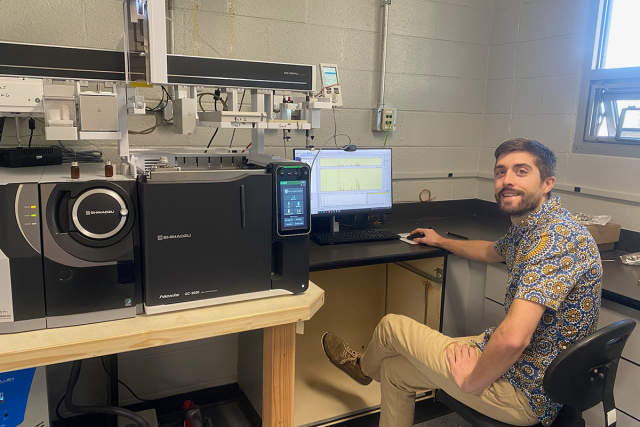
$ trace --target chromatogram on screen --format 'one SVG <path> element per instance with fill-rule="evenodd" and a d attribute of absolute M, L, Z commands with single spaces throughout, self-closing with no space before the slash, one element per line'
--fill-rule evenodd
<path fill-rule="evenodd" d="M 382 189 L 383 181 L 382 168 L 344 168 L 326 169 L 320 169 L 320 192 L 354 191 L 363 190 L 373 190 Z M 373 160 L 380 160 L 378 159 L 370 159 Z"/>
<path fill-rule="evenodd" d="M 332 158 L 320 158 L 320 168 L 329 167 L 341 167 L 345 168 L 354 167 L 370 166 L 381 167 L 382 165 L 382 157 L 373 157 L 351 158 Z"/>

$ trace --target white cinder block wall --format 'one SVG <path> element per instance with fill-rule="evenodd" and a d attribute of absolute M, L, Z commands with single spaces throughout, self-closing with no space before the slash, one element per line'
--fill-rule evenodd
<path fill-rule="evenodd" d="M 394 184 L 394 201 L 417 201 L 421 189 L 428 188 L 438 200 L 473 198 L 477 195 L 477 179 L 465 178 L 421 180 L 426 172 L 467 173 L 473 175 L 478 171 L 493 0 L 448 0 L 442 1 L 404 0 L 391 5 L 388 49 L 386 105 L 398 108 L 398 131 L 389 135 L 387 145 L 394 148 L 394 169 L 400 178 Z M 353 143 L 361 147 L 382 146 L 385 134 L 371 131 L 371 110 L 377 103 L 380 45 L 381 9 L 379 0 L 282 0 L 260 1 L 232 0 L 175 0 L 175 52 L 180 54 L 313 64 L 322 62 L 337 63 L 340 69 L 345 107 L 336 111 L 338 131 L 350 135 Z M 25 42 L 110 48 L 117 47 L 121 34 L 121 5 L 119 0 L 68 1 L 36 0 L 19 6 L 8 0 L 0 0 L 4 12 L 8 12 L 9 27 L 0 28 L 0 39 Z M 149 135 L 131 135 L 132 147 L 179 145 L 206 146 L 214 129 L 200 128 L 197 135 L 184 137 L 173 134 L 170 124 Z M 328 112 L 323 114 L 323 127 L 316 134 L 315 145 L 322 145 L 333 133 L 333 116 Z M 281 132 L 269 131 L 267 137 L 267 151 L 284 156 Z M 153 116 L 130 118 L 130 131 L 143 129 L 154 125 Z M 117 161 L 116 141 L 94 141 L 112 160 Z M 242 148 L 250 142 L 250 132 L 237 131 L 232 146 Z M 231 132 L 219 131 L 213 145 L 229 146 Z M 289 147 L 304 147 L 304 132 L 294 132 Z M 159 97 L 159 90 L 140 90 L 152 106 Z M 5 134 L 15 134 L 12 123 L 7 123 Z M 246 109 L 251 102 L 248 95 L 243 103 Z M 22 133 L 28 132 L 27 124 L 23 123 Z M 83 145 L 67 142 L 70 147 Z M 31 24 L 24 25 L 27 15 Z"/>
<path fill-rule="evenodd" d="M 494 4 L 480 164 L 480 173 L 491 174 L 493 165 L 493 151 L 501 141 L 520 136 L 539 140 L 552 148 L 558 157 L 557 182 L 568 186 L 640 195 L 640 159 L 590 155 L 572 154 L 576 122 L 580 82 L 585 50 L 593 46 L 586 38 L 589 0 L 494 0 Z M 563 205 L 573 212 L 611 215 L 614 222 L 622 223 L 623 228 L 640 231 L 640 203 L 555 191 L 562 197 Z M 477 197 L 493 201 L 493 181 L 480 178 Z"/>
<path fill-rule="evenodd" d="M 578 93 L 585 43 L 588 0 L 404 0 L 394 2 L 390 9 L 390 29 L 386 86 L 386 105 L 398 108 L 398 130 L 389 136 L 388 145 L 394 148 L 395 202 L 415 201 L 420 190 L 428 187 L 437 200 L 477 197 L 493 201 L 492 182 L 484 178 L 424 179 L 424 173 L 490 174 L 495 146 L 508 138 L 521 136 L 538 139 L 553 148 L 558 156 L 558 182 L 566 185 L 639 195 L 640 159 L 571 154 L 575 131 Z M 175 0 L 175 52 L 181 54 L 306 63 L 335 62 L 341 67 L 345 108 L 335 111 L 339 132 L 349 134 L 356 145 L 381 146 L 385 135 L 370 131 L 371 108 L 376 106 L 381 14 L 379 0 L 264 1 L 228 0 Z M 121 39 L 121 1 L 39 0 L 24 3 L 0 0 L 5 24 L 0 29 L 0 39 L 33 43 L 114 48 Z M 640 230 L 639 203 L 558 191 L 569 210 L 598 214 L 610 214 L 627 229 Z M 201 128 L 195 136 L 176 136 L 168 125 L 149 135 L 131 135 L 132 147 L 187 145 L 205 146 L 214 130 Z M 322 145 L 333 133 L 331 113 L 323 114 L 323 128 L 316 133 L 315 145 Z M 268 133 L 267 151 L 284 156 L 281 134 L 275 131 Z M 152 116 L 130 118 L 130 130 L 141 130 L 154 124 Z M 117 161 L 116 141 L 95 141 L 111 160 Z M 240 148 L 249 144 L 249 132 L 236 132 L 233 145 Z M 232 138 L 229 132 L 219 131 L 213 145 L 227 146 Z M 159 96 L 158 89 L 142 90 L 151 106 Z M 304 135 L 296 132 L 289 147 L 303 147 Z M 16 133 L 11 120 L 5 127 L 6 140 Z M 34 144 L 47 143 L 36 135 Z M 22 124 L 22 135 L 28 131 L 26 122 Z M 83 146 L 69 142 L 70 147 Z"/>

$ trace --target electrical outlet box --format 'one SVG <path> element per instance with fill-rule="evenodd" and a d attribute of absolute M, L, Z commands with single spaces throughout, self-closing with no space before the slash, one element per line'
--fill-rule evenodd
<path fill-rule="evenodd" d="M 384 132 L 396 130 L 396 122 L 397 110 L 394 108 L 374 108 L 373 111 L 372 130 L 377 131 L 384 131 Z"/>

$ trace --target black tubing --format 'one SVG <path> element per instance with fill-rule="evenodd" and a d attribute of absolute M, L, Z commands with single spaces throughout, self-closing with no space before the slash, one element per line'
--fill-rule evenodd
<path fill-rule="evenodd" d="M 71 412 L 81 414 L 98 413 L 121 416 L 129 419 L 141 427 L 150 427 L 149 423 L 143 418 L 131 411 L 122 408 L 110 406 L 78 406 L 73 403 L 73 391 L 79 378 L 82 361 L 78 360 L 73 362 L 73 363 L 67 387 L 65 399 L 65 407 Z"/>

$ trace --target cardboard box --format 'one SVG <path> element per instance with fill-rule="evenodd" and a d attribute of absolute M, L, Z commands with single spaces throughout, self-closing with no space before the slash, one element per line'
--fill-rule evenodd
<path fill-rule="evenodd" d="M 619 242 L 621 228 L 620 224 L 608 222 L 605 226 L 591 225 L 586 226 L 592 235 L 600 251 L 601 252 L 611 250 L 613 250 L 615 242 Z"/>

